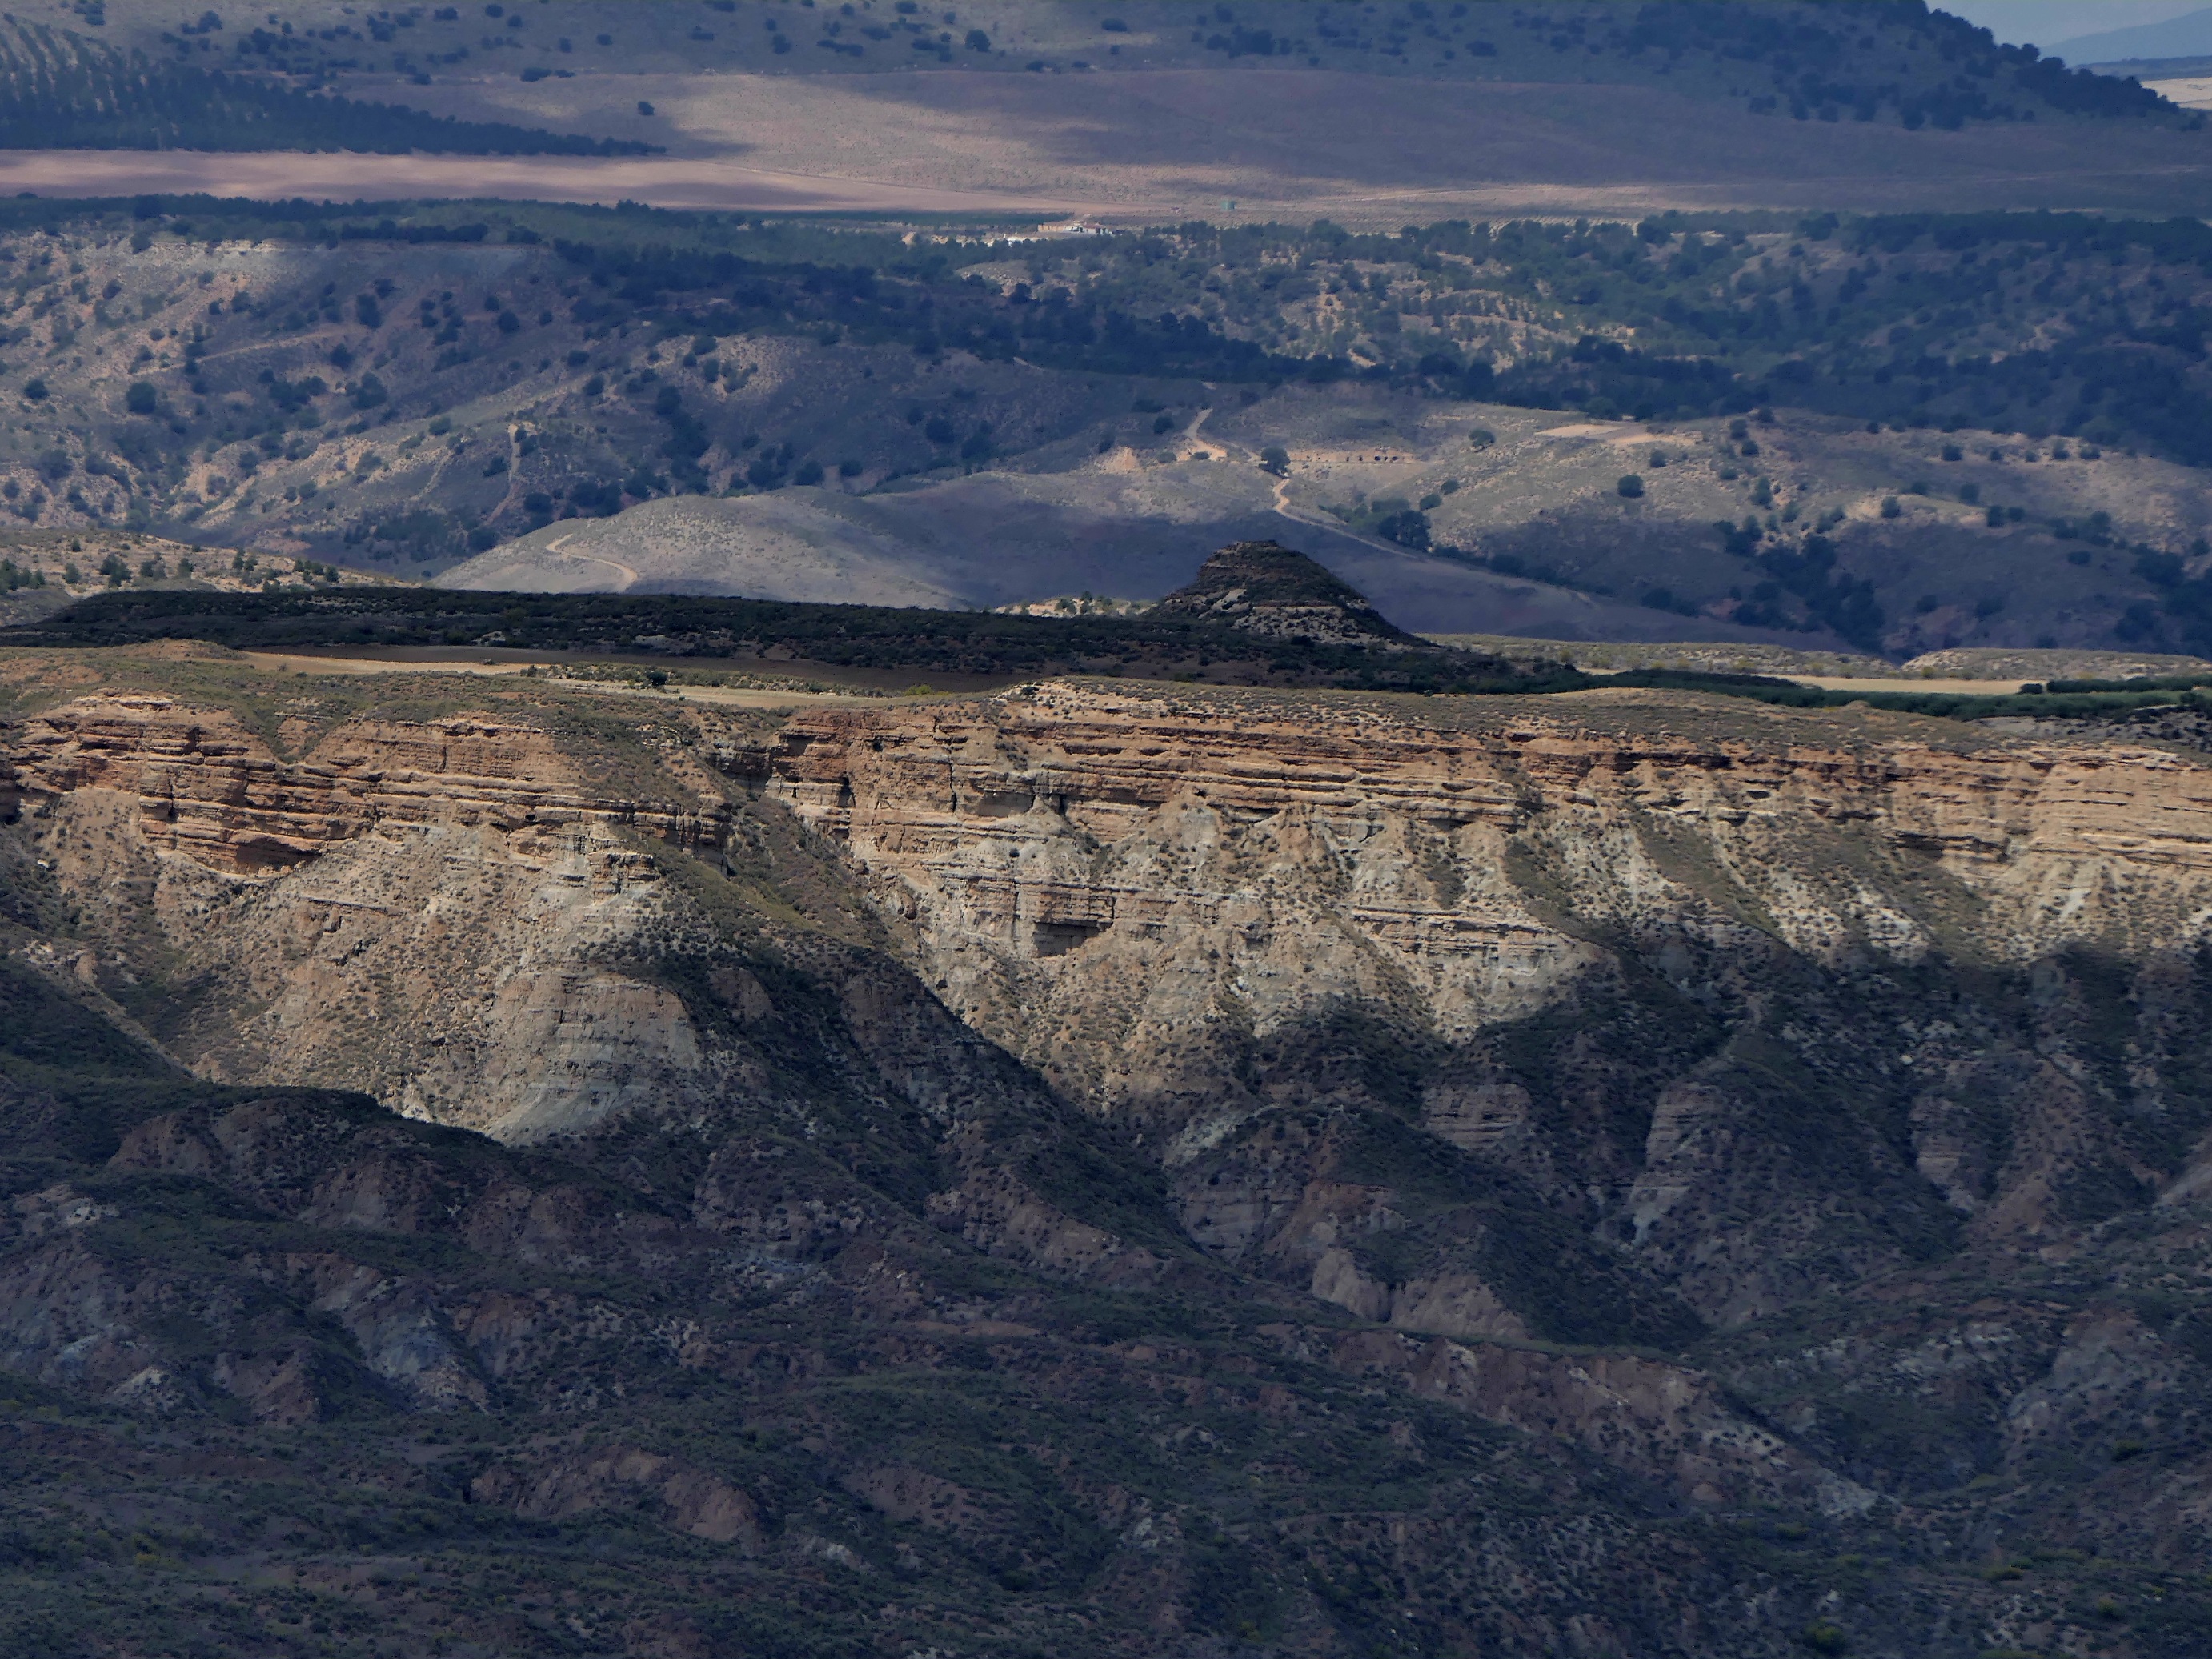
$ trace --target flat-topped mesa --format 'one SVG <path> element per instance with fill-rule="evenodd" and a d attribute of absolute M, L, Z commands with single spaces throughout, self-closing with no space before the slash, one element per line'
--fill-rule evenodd
<path fill-rule="evenodd" d="M 1221 548 L 1208 559 L 1190 583 L 1164 598 L 1153 610 L 1154 617 L 1182 617 L 1226 625 L 1266 637 L 1340 646 L 1432 651 L 1438 647 L 1389 623 L 1365 597 L 1310 557 L 1271 540 L 1237 542 Z"/>

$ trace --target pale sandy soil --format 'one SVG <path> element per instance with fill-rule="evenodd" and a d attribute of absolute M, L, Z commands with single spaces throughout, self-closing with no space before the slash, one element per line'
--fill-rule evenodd
<path fill-rule="evenodd" d="M 2008 695 L 2017 692 L 2025 682 L 2020 680 L 1895 678 L 1813 676 L 1790 676 L 1796 683 L 1820 689 L 1879 692 L 1937 693 L 1982 696 Z"/>
<path fill-rule="evenodd" d="M 55 194 L 185 191 L 343 199 L 457 195 L 611 202 L 624 197 L 672 207 L 1000 216 L 1083 212 L 1120 221 L 1328 216 L 1358 224 L 1540 213 L 1628 216 L 1660 210 L 1813 206 L 1842 209 L 2093 208 L 2108 211 L 2212 213 L 2212 134 L 2050 125 L 1912 133 L 1885 123 L 1802 123 L 1712 106 L 1653 88 L 1375 79 L 1321 70 L 1252 70 L 1235 73 L 1162 70 L 1054 76 L 975 72 L 793 76 L 586 74 L 526 84 L 511 77 L 414 88 L 361 78 L 345 89 L 454 114 L 663 142 L 666 156 L 611 159 L 0 152 L 0 189 Z M 659 112 L 648 121 L 635 114 L 640 98 Z"/>
<path fill-rule="evenodd" d="M 2212 76 L 2207 76 L 2144 82 L 2150 88 L 2184 107 L 2212 110 Z"/>

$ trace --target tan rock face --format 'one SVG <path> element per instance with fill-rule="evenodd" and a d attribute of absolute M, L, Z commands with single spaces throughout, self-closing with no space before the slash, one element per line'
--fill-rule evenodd
<path fill-rule="evenodd" d="M 1165 1081 L 1133 1065 L 1139 1031 L 1195 1036 L 1231 996 L 1256 1032 L 1344 994 L 1412 996 L 1441 1033 L 1456 1038 L 1554 1001 L 1605 953 L 1560 915 L 1623 927 L 1677 920 L 1716 935 L 1752 921 L 1816 957 L 1863 951 L 1908 963 L 1928 951 L 1939 916 L 1916 882 L 1971 906 L 1962 940 L 1995 960 L 2027 960 L 2071 942 L 2115 937 L 2140 951 L 2193 943 L 2212 887 L 2212 772 L 2161 750 L 2015 748 L 1963 754 L 1905 742 L 1848 750 L 1604 732 L 1602 716 L 1511 715 L 1473 728 L 1440 729 L 1355 708 L 1224 715 L 1219 705 L 1052 686 L 974 707 L 802 714 L 771 760 L 773 791 L 887 878 L 963 1012 L 1115 1106 L 1150 1105 Z M 1525 1115 L 1510 1086 L 1438 1099 L 1432 1121 L 1450 1139 L 1487 1143 Z"/>
<path fill-rule="evenodd" d="M 2092 957 L 2157 981 L 2200 944 L 2212 895 L 2212 770 L 2166 750 L 2088 744 L 1953 744 L 1770 714 L 1655 714 L 1635 693 L 1532 704 L 1224 696 L 1052 684 L 981 702 L 802 714 L 769 750 L 729 757 L 874 873 L 884 911 L 905 921 L 922 974 L 963 1017 L 1082 1101 L 1139 1129 L 1174 1170 L 1186 1224 L 1228 1261 L 1267 1262 L 1360 1314 L 1462 1335 L 1516 1330 L 1477 1275 L 1430 1266 L 1393 1279 L 1345 1252 L 1419 1230 L 1396 1200 L 1403 1183 L 1330 1164 L 1342 1139 L 1267 1121 L 1270 1112 L 1332 1103 L 1412 1121 L 1485 1166 L 1509 1168 L 1680 1279 L 1708 1317 L 1753 1317 L 1790 1296 L 1770 1231 L 1716 1228 L 1747 1204 L 1800 1238 L 1840 1213 L 1824 1189 L 1841 1162 L 1931 1212 L 1970 1215 L 1988 1237 L 2030 1241 L 2058 1228 L 2068 1173 L 2105 1162 L 2155 1188 L 2180 1173 L 2186 1146 L 2147 1158 L 2113 1123 L 2129 1108 L 2046 1051 L 2083 994 L 2069 962 Z M 2027 1012 L 1952 1018 L 1919 991 L 1962 964 L 2021 980 Z M 1869 1233 L 1823 1270 L 1846 1277 L 1917 1248 Z M 2000 1146 L 1964 1098 L 1996 1091 L 2020 1132 Z M 2137 1088 L 2157 1096 L 2156 1060 L 2136 1065 Z M 1863 1115 L 1839 1129 L 1828 1096 Z"/>
<path fill-rule="evenodd" d="M 646 805 L 594 793 L 542 728 L 483 716 L 420 723 L 369 719 L 340 724 L 296 762 L 284 762 L 232 717 L 155 696 L 91 696 L 29 721 L 14 738 L 8 787 L 45 825 L 45 838 L 65 887 L 84 896 L 141 884 L 168 945 L 225 992 L 196 1028 L 173 1034 L 172 1048 L 216 1079 L 327 1084 L 362 1089 L 411 1113 L 525 1139 L 578 1128 L 625 1109 L 684 1097 L 703 1072 L 700 1044 L 678 998 L 591 959 L 636 934 L 659 909 L 660 872 L 639 836 L 711 848 L 728 830 L 728 808 L 717 798 Z"/>
<path fill-rule="evenodd" d="M 437 823 L 514 832 L 620 820 L 682 845 L 715 844 L 727 823 L 720 801 L 697 800 L 671 808 L 610 799 L 592 791 L 544 729 L 487 716 L 462 716 L 423 723 L 367 719 L 341 724 L 295 763 L 283 762 L 234 716 L 154 695 L 94 695 L 31 719 L 13 732 L 0 788 L 10 801 L 41 802 L 88 789 L 135 798 L 142 834 L 159 851 L 183 853 L 209 868 L 239 873 L 291 866 L 370 830 Z"/>
<path fill-rule="evenodd" d="M 287 762 L 232 716 L 153 695 L 82 697 L 12 729 L 0 780 L 64 895 L 112 947 L 64 956 L 41 941 L 27 954 L 49 974 L 130 997 L 156 971 L 170 1000 L 153 1042 L 212 1080 L 357 1089 L 404 1113 L 523 1143 L 584 1133 L 639 1114 L 671 1125 L 766 1119 L 811 1135 L 823 1130 L 799 1074 L 828 1072 L 868 1111 L 911 1113 L 923 1127 L 906 1149 L 918 1210 L 981 1249 L 1076 1277 L 1142 1281 L 1162 1266 L 1156 1255 L 1066 1213 L 1011 1165 L 1004 1123 L 976 1115 L 1045 1106 L 1042 1092 L 951 1019 L 903 971 L 868 948 L 817 933 L 781 894 L 721 892 L 720 913 L 702 895 L 720 879 L 725 851 L 828 911 L 854 901 L 781 808 L 740 809 L 717 777 L 676 751 L 702 733 L 649 711 L 627 793 L 539 722 L 487 715 L 345 720 Z M 817 1167 L 785 1204 L 732 1146 L 706 1170 L 694 1206 L 702 1225 L 742 1237 L 771 1261 L 808 1260 L 913 1223 L 823 1204 Z M 354 1226 L 393 1200 L 373 1182 L 321 1219 Z M 773 996 L 753 969 L 783 975 Z"/>

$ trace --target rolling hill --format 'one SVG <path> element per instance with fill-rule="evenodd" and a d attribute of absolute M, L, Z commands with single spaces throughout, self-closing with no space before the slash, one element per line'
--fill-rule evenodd
<path fill-rule="evenodd" d="M 19 412 L 0 439 L 0 511 L 36 533 L 104 527 L 462 583 L 701 591 L 989 606 L 1081 592 L 1157 598 L 1224 541 L 1289 533 L 1399 616 L 1437 630 L 1571 638 L 1727 638 L 1913 653 L 1948 646 L 2198 650 L 2211 517 L 2196 467 L 2209 404 L 2201 331 L 2209 268 L 2199 230 L 2076 217 L 1681 217 L 1628 226 L 1446 225 L 1383 237 L 1329 228 L 1212 228 L 1012 246 L 629 210 L 427 205 L 397 213 L 184 201 L 100 205 L 0 204 L 14 283 L 3 386 Z"/>
<path fill-rule="evenodd" d="M 434 175 L 450 193 L 729 209 L 1037 217 L 1079 210 L 1139 223 L 1231 216 L 1332 219 L 1376 230 L 1451 216 L 1638 215 L 1661 210 L 2081 209 L 2201 216 L 2212 209 L 2212 155 L 2197 116 L 2113 76 L 2077 74 L 1942 13 L 1885 4 L 1422 5 L 1385 12 L 1290 1 L 1243 11 L 1006 0 L 943 11 L 680 3 L 421 7 L 371 15 L 318 0 L 207 27 L 149 0 L 48 4 L 38 26 L 85 62 L 114 51 L 172 81 L 200 77 L 209 112 L 183 149 L 94 154 L 58 173 L 31 152 L 0 167 L 22 189 L 132 194 L 204 191 L 355 200 L 414 197 Z M 221 112 L 256 97 L 314 114 L 295 141 L 321 152 L 283 175 L 222 162 L 226 146 L 264 143 L 281 123 L 240 124 Z M 357 152 L 460 144 L 434 117 L 501 131 L 461 148 L 535 150 L 471 178 Z M 118 142 L 114 103 L 79 96 L 21 134 L 25 145 Z M 331 94 L 387 113 L 340 133 Z M 628 159 L 566 155 L 580 146 L 665 149 Z"/>

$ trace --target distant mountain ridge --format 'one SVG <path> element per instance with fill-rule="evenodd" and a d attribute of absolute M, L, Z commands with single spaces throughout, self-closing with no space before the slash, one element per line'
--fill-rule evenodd
<path fill-rule="evenodd" d="M 2049 50 L 2074 64 L 2082 64 L 2212 55 L 2212 7 L 2162 21 L 2084 34 L 2056 42 Z"/>

